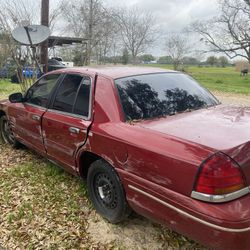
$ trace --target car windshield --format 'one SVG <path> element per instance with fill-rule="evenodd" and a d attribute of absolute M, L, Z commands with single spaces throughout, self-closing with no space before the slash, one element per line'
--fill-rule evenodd
<path fill-rule="evenodd" d="M 126 120 L 131 120 L 152 119 L 167 116 L 186 111 L 199 109 L 217 105 L 218 103 L 217 99 L 208 91 L 202 87 L 193 79 L 189 76 L 181 73 L 158 73 L 154 74 L 140 75 L 117 79 L 115 81 L 126 118 Z"/>

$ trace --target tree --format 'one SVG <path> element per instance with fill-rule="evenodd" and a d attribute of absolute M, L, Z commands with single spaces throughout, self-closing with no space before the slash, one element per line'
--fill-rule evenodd
<path fill-rule="evenodd" d="M 155 60 L 154 56 L 150 54 L 145 54 L 141 56 L 140 55 L 140 60 L 143 62 L 147 63 Z"/>
<path fill-rule="evenodd" d="M 239 56 L 245 58 L 250 62 L 250 0 L 220 0 L 219 5 L 221 13 L 219 17 L 212 20 L 207 20 L 204 22 L 197 21 L 192 24 L 192 30 L 198 33 L 202 36 L 201 40 L 205 42 L 209 47 L 209 51 L 223 53 L 231 59 Z"/>
<path fill-rule="evenodd" d="M 1 0 L 0 19 L 0 27 L 1 37 L 5 38 L 1 41 L 7 52 L 8 57 L 12 57 L 16 65 L 17 69 L 17 75 L 20 82 L 22 82 L 21 87 L 24 92 L 30 84 L 28 81 L 24 81 L 23 78 L 22 71 L 23 63 L 30 58 L 31 52 L 27 46 L 26 48 L 15 42 L 12 38 L 11 33 L 14 28 L 22 24 L 20 23 L 24 20 L 32 24 L 35 19 L 35 15 L 31 13 L 34 9 L 35 4 L 32 5 L 30 0 L 25 1 L 21 0 L 20 1 L 8 0 Z M 3 58 L 4 61 L 8 58 Z M 28 5 L 31 8 L 27 8 Z"/>
<path fill-rule="evenodd" d="M 134 6 L 130 8 L 124 8 L 119 10 L 115 10 L 113 15 L 119 27 L 121 38 L 125 46 L 128 50 L 132 56 L 132 60 L 135 65 L 137 56 L 142 53 L 150 46 L 151 46 L 154 41 L 155 37 L 155 31 L 154 18 L 152 14 L 148 12 L 143 11 Z"/>
<path fill-rule="evenodd" d="M 9 56 L 10 58 L 9 44 L 8 46 L 9 36 L 5 33 L 0 31 L 0 67 L 2 67 L 4 62 L 6 61 Z"/>
<path fill-rule="evenodd" d="M 159 58 L 157 62 L 157 63 L 162 64 L 172 64 L 173 62 L 172 58 L 169 56 L 163 56 Z"/>
<path fill-rule="evenodd" d="M 207 64 L 213 66 L 215 66 L 218 62 L 218 61 L 217 57 L 213 56 L 209 56 L 206 61 Z"/>
<path fill-rule="evenodd" d="M 63 9 L 63 15 L 67 23 L 66 30 L 67 34 L 70 30 L 74 36 L 78 37 L 87 38 L 87 46 L 85 58 L 85 63 L 86 65 L 90 64 L 91 57 L 95 56 L 97 59 L 97 61 L 103 61 L 107 55 L 113 48 L 114 43 L 116 43 L 117 31 L 116 23 L 114 22 L 113 18 L 108 9 L 105 8 L 101 0 L 74 0 L 70 1 L 64 2 Z"/>
<path fill-rule="evenodd" d="M 110 54 L 115 55 L 117 49 L 121 49 L 119 47 L 119 38 L 117 35 L 118 31 L 118 27 L 116 23 L 114 23 L 113 18 L 110 12 L 106 9 L 104 9 L 104 14 L 103 16 L 101 29 L 99 35 L 98 49 L 98 54 L 99 62 L 104 64 L 106 63 L 106 59 Z"/>
<path fill-rule="evenodd" d="M 220 66 L 224 68 L 225 67 L 229 64 L 229 62 L 227 58 L 228 57 L 222 56 L 218 58 L 218 62 Z"/>
<path fill-rule="evenodd" d="M 187 38 L 181 35 L 177 34 L 169 34 L 165 44 L 166 50 L 169 56 L 171 57 L 173 65 L 176 71 L 183 62 L 183 58 L 189 53 L 189 47 Z"/>
<path fill-rule="evenodd" d="M 128 65 L 129 59 L 129 53 L 127 49 L 125 48 L 123 49 L 122 60 L 122 64 L 126 65 L 127 63 Z"/>
<path fill-rule="evenodd" d="M 200 65 L 201 62 L 196 58 L 192 57 L 184 57 L 183 59 L 183 63 L 187 65 Z"/>
<path fill-rule="evenodd" d="M 62 7 L 63 11 L 63 15 L 67 23 L 65 32 L 73 32 L 68 35 L 73 35 L 77 37 L 87 38 L 87 44 L 85 54 L 85 65 L 89 65 L 92 52 L 93 48 L 97 46 L 96 34 L 99 29 L 99 25 L 102 15 L 100 15 L 101 10 L 100 1 L 98 0 L 86 0 L 82 1 L 68 1 L 64 3 Z M 77 60 L 75 61 L 79 61 L 78 59 L 82 57 L 76 54 Z M 79 52 L 79 54 L 84 52 L 83 51 Z"/>
<path fill-rule="evenodd" d="M 23 21 L 33 24 L 40 22 L 40 1 L 26 0 L 18 0 L 20 1 L 12 0 L 0 0 L 1 4 L 0 13 L 0 34 L 1 38 L 1 45 L 5 47 L 8 57 L 12 57 L 15 63 L 16 63 L 19 81 L 22 83 L 21 86 L 22 90 L 25 91 L 33 81 L 28 81 L 27 79 L 23 79 L 22 69 L 24 64 L 29 63 L 34 63 L 34 59 L 30 47 L 26 46 L 22 46 L 13 40 L 11 34 L 12 30 L 18 26 L 22 25 Z M 54 7 L 56 8 L 51 10 L 50 20 L 50 24 L 53 26 L 59 15 L 58 6 Z M 32 75 L 35 77 L 35 74 Z"/>

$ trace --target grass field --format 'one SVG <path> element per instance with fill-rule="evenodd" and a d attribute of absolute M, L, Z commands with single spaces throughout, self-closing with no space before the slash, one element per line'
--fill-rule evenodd
<path fill-rule="evenodd" d="M 19 92 L 21 91 L 21 89 L 19 84 L 13 84 L 8 80 L 4 79 L 0 79 L 0 100 L 7 97 L 10 93 Z"/>
<path fill-rule="evenodd" d="M 193 76 L 200 83 L 211 91 L 228 92 L 250 95 L 250 75 L 246 77 L 240 76 L 240 73 L 236 71 L 234 67 L 219 68 L 217 67 L 200 67 L 190 66 L 186 68 L 187 73 Z M 148 66 L 158 67 L 166 69 L 172 69 L 172 66 L 170 65 L 153 64 Z"/>
<path fill-rule="evenodd" d="M 196 80 L 211 91 L 215 91 L 231 93 L 237 93 L 241 94 L 250 95 L 250 75 L 245 77 L 241 76 L 239 72 L 235 71 L 234 67 L 219 68 L 217 67 L 204 67 L 190 66 L 185 68 L 188 74 L 192 75 Z M 5 98 L 10 93 L 20 91 L 20 86 L 17 84 L 12 84 L 7 80 L 0 80 L 0 99 Z M 158 67 L 166 69 L 172 69 L 171 65 L 154 64 L 150 65 L 150 64 L 146 66 Z"/>
<path fill-rule="evenodd" d="M 0 242 L 0 250 L 2 245 L 8 249 L 90 249 L 93 243 L 86 236 L 86 228 L 88 215 L 91 211 L 91 208 L 86 197 L 86 189 L 83 181 L 67 173 L 58 167 L 49 163 L 44 159 L 32 153 L 26 149 L 14 150 L 0 143 L 1 153 L 8 157 L 0 168 L 0 233 L 1 237 Z M 4 155 L 0 155 L 0 163 L 2 163 Z"/>

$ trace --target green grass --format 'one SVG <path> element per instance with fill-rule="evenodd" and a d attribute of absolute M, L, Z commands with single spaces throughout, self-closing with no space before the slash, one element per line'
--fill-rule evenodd
<path fill-rule="evenodd" d="M 99 242 L 99 238 L 92 238 L 88 230 L 89 219 L 99 221 L 93 214 L 93 209 L 88 199 L 85 182 L 78 178 L 69 174 L 62 169 L 52 164 L 43 158 L 25 149 L 14 150 L 10 147 L 0 143 L 0 147 L 3 151 L 3 154 L 8 156 L 0 171 L 0 220 L 1 224 L 0 231 L 0 249 L 2 245 L 8 249 L 95 249 L 112 250 L 127 249 L 122 244 L 123 228 L 131 223 L 127 222 L 112 226 L 111 231 L 121 235 L 121 240 L 113 241 L 105 243 Z M 160 240 L 175 249 L 183 247 L 183 249 L 205 249 L 196 243 L 169 229 L 156 225 L 153 225 L 158 233 L 155 240 Z M 0 163 L 6 158 L 0 155 Z M 135 215 L 130 219 L 138 221 Z M 109 233 L 104 230 L 104 234 Z"/>
<path fill-rule="evenodd" d="M 8 245 L 18 246 L 22 249 L 35 249 L 39 248 L 54 249 L 79 249 L 83 246 L 89 249 L 93 243 L 86 236 L 87 221 L 88 215 L 92 209 L 88 201 L 85 183 L 80 179 L 69 174 L 60 168 L 35 155 L 31 154 L 31 160 L 9 168 L 0 170 L 0 197 L 1 225 L 0 232 L 1 236 L 9 237 L 8 241 Z M 2 240 L 6 244 L 6 238 Z M 20 151 L 16 151 L 17 156 Z"/>
<path fill-rule="evenodd" d="M 239 72 L 236 71 L 234 67 L 218 68 L 220 67 L 206 67 L 188 66 L 185 70 L 191 75 L 199 82 L 205 87 L 212 91 L 226 92 L 231 93 L 237 93 L 241 94 L 250 95 L 250 76 L 245 77 L 241 76 Z M 16 92 L 20 92 L 20 86 L 17 84 L 13 84 L 8 80 L 0 80 L 0 99 L 7 98 L 10 93 Z M 172 69 L 171 65 L 153 64 L 148 66 L 158 67 L 166 69 Z"/>
<path fill-rule="evenodd" d="M 15 92 L 19 92 L 21 91 L 20 86 L 19 84 L 14 84 L 9 81 L 11 80 L 0 79 L 0 100 L 8 97 L 8 95 Z"/>
<path fill-rule="evenodd" d="M 250 76 L 245 77 L 241 76 L 239 72 L 236 71 L 234 67 L 218 68 L 220 67 L 200 67 L 190 66 L 185 69 L 187 73 L 191 75 L 199 82 L 205 87 L 212 91 L 235 93 L 241 94 L 250 95 Z M 156 64 L 148 66 L 158 67 L 166 69 L 172 69 L 172 65 L 165 65 Z"/>

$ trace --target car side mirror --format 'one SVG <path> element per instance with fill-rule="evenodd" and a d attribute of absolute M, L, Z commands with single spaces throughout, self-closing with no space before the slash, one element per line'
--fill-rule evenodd
<path fill-rule="evenodd" d="M 15 94 L 11 94 L 9 97 L 9 101 L 12 103 L 18 103 L 23 102 L 23 97 L 22 93 L 13 93 Z"/>

